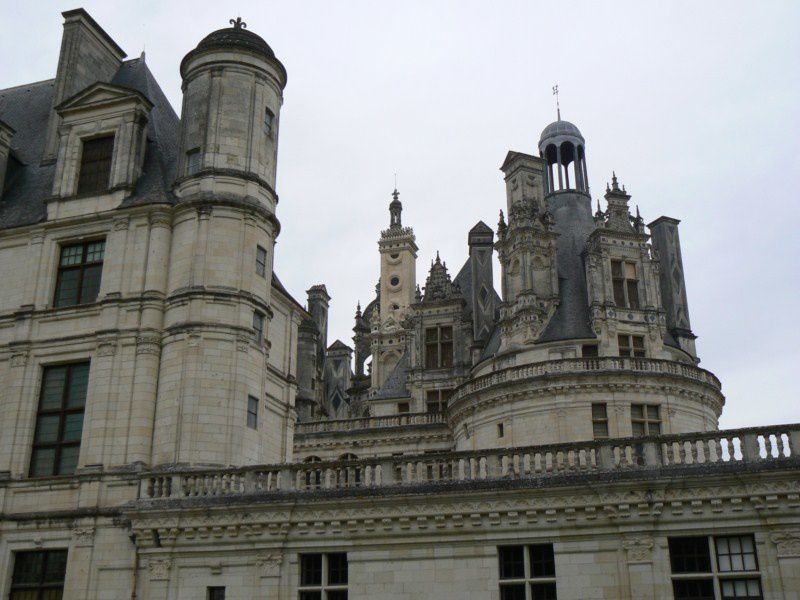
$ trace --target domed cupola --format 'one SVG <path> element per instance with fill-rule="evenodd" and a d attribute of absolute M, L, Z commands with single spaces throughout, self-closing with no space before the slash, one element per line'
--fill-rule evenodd
<path fill-rule="evenodd" d="M 570 122 L 561 120 L 559 115 L 559 119 L 545 127 L 540 137 L 539 146 L 540 156 L 546 161 L 547 167 L 546 193 L 550 194 L 562 191 L 575 191 L 589 194 L 589 190 L 585 156 L 585 140 L 577 126 Z"/>

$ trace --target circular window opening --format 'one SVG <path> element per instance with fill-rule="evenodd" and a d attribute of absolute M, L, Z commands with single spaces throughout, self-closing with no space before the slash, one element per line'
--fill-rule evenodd
<path fill-rule="evenodd" d="M 397 259 L 399 257 L 399 253 L 394 253 L 389 256 L 393 259 Z"/>
<path fill-rule="evenodd" d="M 390 279 L 390 283 L 392 286 L 396 286 L 399 285 L 400 282 L 399 277 L 395 276 Z"/>

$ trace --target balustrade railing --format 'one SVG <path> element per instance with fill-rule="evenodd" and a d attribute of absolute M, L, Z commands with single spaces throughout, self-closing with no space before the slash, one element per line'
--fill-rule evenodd
<path fill-rule="evenodd" d="M 507 479 L 542 478 L 566 474 L 585 474 L 653 469 L 667 469 L 730 463 L 771 463 L 800 457 L 800 423 L 765 427 L 695 433 L 499 449 L 309 463 L 296 463 L 228 469 L 184 469 L 141 473 L 141 497 L 147 499 L 164 499 L 243 495 L 264 492 L 298 492 L 427 484 L 428 485 Z"/>
<path fill-rule="evenodd" d="M 433 413 L 407 413 L 383 416 L 308 422 L 297 423 L 295 430 L 295 435 L 359 430 L 366 429 L 396 427 L 420 425 L 441 424 L 447 423 L 444 414 L 439 412 Z"/>
<path fill-rule="evenodd" d="M 592 358 L 561 359 L 505 368 L 473 379 L 458 388 L 450 400 L 451 404 L 461 398 L 474 392 L 501 384 L 545 375 L 576 374 L 588 372 L 609 371 L 629 371 L 680 376 L 713 386 L 718 389 L 722 389 L 719 380 L 710 372 L 692 365 L 668 360 L 626 357 L 596 357 Z"/>

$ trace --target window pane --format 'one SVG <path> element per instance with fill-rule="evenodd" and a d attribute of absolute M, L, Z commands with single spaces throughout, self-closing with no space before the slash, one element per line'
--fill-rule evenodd
<path fill-rule="evenodd" d="M 81 437 L 84 414 L 82 412 L 75 414 L 69 414 L 65 416 L 63 438 L 64 441 L 80 441 Z"/>
<path fill-rule="evenodd" d="M 31 462 L 31 476 L 49 476 L 54 474 L 55 458 L 56 450 L 53 448 L 38 448 L 33 450 Z"/>
<path fill-rule="evenodd" d="M 627 282 L 628 302 L 628 306 L 632 308 L 639 308 L 638 282 L 634 281 Z"/>
<path fill-rule="evenodd" d="M 66 571 L 67 553 L 66 549 L 65 550 L 49 551 L 46 554 L 46 563 L 44 577 L 44 582 L 49 583 L 63 583 Z"/>
<path fill-rule="evenodd" d="M 531 600 L 557 600 L 556 589 L 556 583 L 531 583 Z"/>
<path fill-rule="evenodd" d="M 706 573 L 711 571 L 711 566 L 708 542 L 707 537 L 683 537 L 681 538 L 669 538 L 670 561 L 673 573 Z"/>
<path fill-rule="evenodd" d="M 58 471 L 58 475 L 69 475 L 75 472 L 77 465 L 79 453 L 79 445 L 69 446 L 62 447 Z"/>
<path fill-rule="evenodd" d="M 96 301 L 99 291 L 101 279 L 102 265 L 93 265 L 95 266 L 84 267 L 82 286 L 80 296 L 80 303 L 84 304 Z"/>
<path fill-rule="evenodd" d="M 321 591 L 301 591 L 299 594 L 299 600 L 322 600 L 322 595 Z"/>
<path fill-rule="evenodd" d="M 425 364 L 426 368 L 438 368 L 438 349 L 437 345 L 433 344 L 426 345 L 426 357 Z"/>
<path fill-rule="evenodd" d="M 103 260 L 104 256 L 105 240 L 99 240 L 101 241 L 92 242 L 87 244 L 86 258 L 85 263 L 100 262 Z"/>
<path fill-rule="evenodd" d="M 443 342 L 441 345 L 441 365 L 443 368 L 452 367 L 453 361 L 453 347 L 452 342 Z"/>
<path fill-rule="evenodd" d="M 70 408 L 84 407 L 86 398 L 88 385 L 89 367 L 89 363 L 85 364 L 75 365 L 70 366 L 69 386 L 67 402 L 67 407 Z"/>
<path fill-rule="evenodd" d="M 702 579 L 698 580 L 677 580 L 673 581 L 673 588 L 675 600 L 715 600 L 713 582 L 711 579 Z"/>
<path fill-rule="evenodd" d="M 524 546 L 510 546 L 508 547 L 502 547 L 498 548 L 500 579 L 513 579 L 525 577 L 524 562 Z"/>
<path fill-rule="evenodd" d="M 635 404 L 631 404 L 631 417 L 634 419 L 643 419 L 644 415 L 644 409 L 643 405 Z"/>
<path fill-rule="evenodd" d="M 641 336 L 632 336 L 632 340 L 633 348 L 638 349 L 643 349 L 644 347 L 644 338 Z"/>
<path fill-rule="evenodd" d="M 347 600 L 348 596 L 347 590 L 333 590 L 327 592 L 327 600 Z"/>
<path fill-rule="evenodd" d="M 66 377 L 66 367 L 49 367 L 44 369 L 42 389 L 41 410 L 47 410 L 58 409 L 61 407 L 62 399 Z"/>
<path fill-rule="evenodd" d="M 435 328 L 430 328 L 426 329 L 426 336 L 425 340 L 429 342 L 438 341 L 438 330 Z"/>
<path fill-rule="evenodd" d="M 41 579 L 44 568 L 44 552 L 18 552 L 15 556 L 13 579 L 13 584 L 36 583 Z"/>
<path fill-rule="evenodd" d="M 56 291 L 54 303 L 56 307 L 69 306 L 77 304 L 78 300 L 78 289 L 80 274 L 79 269 L 72 269 L 60 272 Z"/>
<path fill-rule="evenodd" d="M 592 419 L 607 419 L 607 409 L 606 404 L 598 403 L 592 405 L 591 409 L 592 411 Z"/>
<path fill-rule="evenodd" d="M 441 330 L 441 340 L 444 341 L 449 341 L 453 339 L 452 331 L 452 327 L 442 327 Z"/>
<path fill-rule="evenodd" d="M 593 422 L 593 435 L 595 439 L 605 438 L 609 437 L 608 426 L 606 422 L 601 421 L 599 422 Z"/>
<path fill-rule="evenodd" d="M 634 263 L 626 262 L 624 263 L 625 273 L 625 279 L 636 279 L 636 266 Z"/>
<path fill-rule="evenodd" d="M 651 435 L 660 435 L 661 433 L 661 426 L 659 422 L 652 422 L 650 423 L 649 424 L 649 429 L 648 434 Z"/>
<path fill-rule="evenodd" d="M 300 556 L 300 586 L 315 585 L 322 585 L 322 554 L 304 554 Z"/>
<path fill-rule="evenodd" d="M 12 591 L 9 597 L 12 600 L 38 600 L 38 592 L 34 590 L 21 590 L 19 591 Z M 57 597 L 60 598 L 60 596 Z"/>
<path fill-rule="evenodd" d="M 555 577 L 555 572 L 554 553 L 552 544 L 537 544 L 529 547 L 529 554 L 531 573 L 531 578 L 542 577 Z"/>
<path fill-rule="evenodd" d="M 348 583 L 348 569 L 347 554 L 345 553 L 328 554 L 328 584 L 333 585 L 344 585 Z"/>
<path fill-rule="evenodd" d="M 46 415 L 38 417 L 35 436 L 35 443 L 41 443 L 54 442 L 58 441 L 58 437 L 60 422 L 60 417 L 57 413 L 56 415 Z"/>
<path fill-rule="evenodd" d="M 659 420 L 660 416 L 659 405 L 647 405 L 647 415 L 650 420 Z"/>
<path fill-rule="evenodd" d="M 525 584 L 515 584 L 511 585 L 500 585 L 500 596 L 501 600 L 526 600 L 525 593 Z"/>
<path fill-rule="evenodd" d="M 624 280 L 614 280 L 613 285 L 614 301 L 617 306 L 622 307 L 626 305 L 625 301 L 624 290 Z"/>
<path fill-rule="evenodd" d="M 723 600 L 734 599 L 762 599 L 762 594 L 760 584 L 760 579 L 751 579 L 721 580 L 720 585 Z"/>
<path fill-rule="evenodd" d="M 611 267 L 612 277 L 618 278 L 623 276 L 621 262 L 619 261 L 611 261 Z"/>
<path fill-rule="evenodd" d="M 80 264 L 82 262 L 83 254 L 83 244 L 77 244 L 79 245 L 65 246 L 61 248 L 60 266 L 72 266 Z"/>

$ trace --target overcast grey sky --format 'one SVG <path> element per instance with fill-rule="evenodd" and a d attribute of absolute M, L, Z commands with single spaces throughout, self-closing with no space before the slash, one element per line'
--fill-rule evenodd
<path fill-rule="evenodd" d="M 437 249 L 454 273 L 467 257 L 466 232 L 480 218 L 494 228 L 505 201 L 500 165 L 508 149 L 534 154 L 541 129 L 556 117 L 550 86 L 559 83 L 563 117 L 578 125 L 587 141 L 587 165 L 594 198 L 600 197 L 614 168 L 648 222 L 663 214 L 679 219 L 691 319 L 702 363 L 721 378 L 727 398 L 722 427 L 800 421 L 800 327 L 796 310 L 800 286 L 800 213 L 798 137 L 800 130 L 800 2 L 579 2 L 367 1 L 195 2 L 86 2 L 82 5 L 133 58 L 146 48 L 146 60 L 175 108 L 180 109 L 179 61 L 204 36 L 239 15 L 270 44 L 290 74 L 282 112 L 278 176 L 278 215 L 283 227 L 276 250 L 276 272 L 300 302 L 310 284 L 325 283 L 332 296 L 330 341 L 339 338 L 349 344 L 355 303 L 370 301 L 378 275 L 377 237 L 388 224 L 388 204 L 396 171 L 406 224 L 414 227 L 419 245 L 418 280 L 422 283 Z M 61 34 L 61 11 L 77 7 L 77 2 L 2 2 L 0 88 L 54 77 Z"/>

